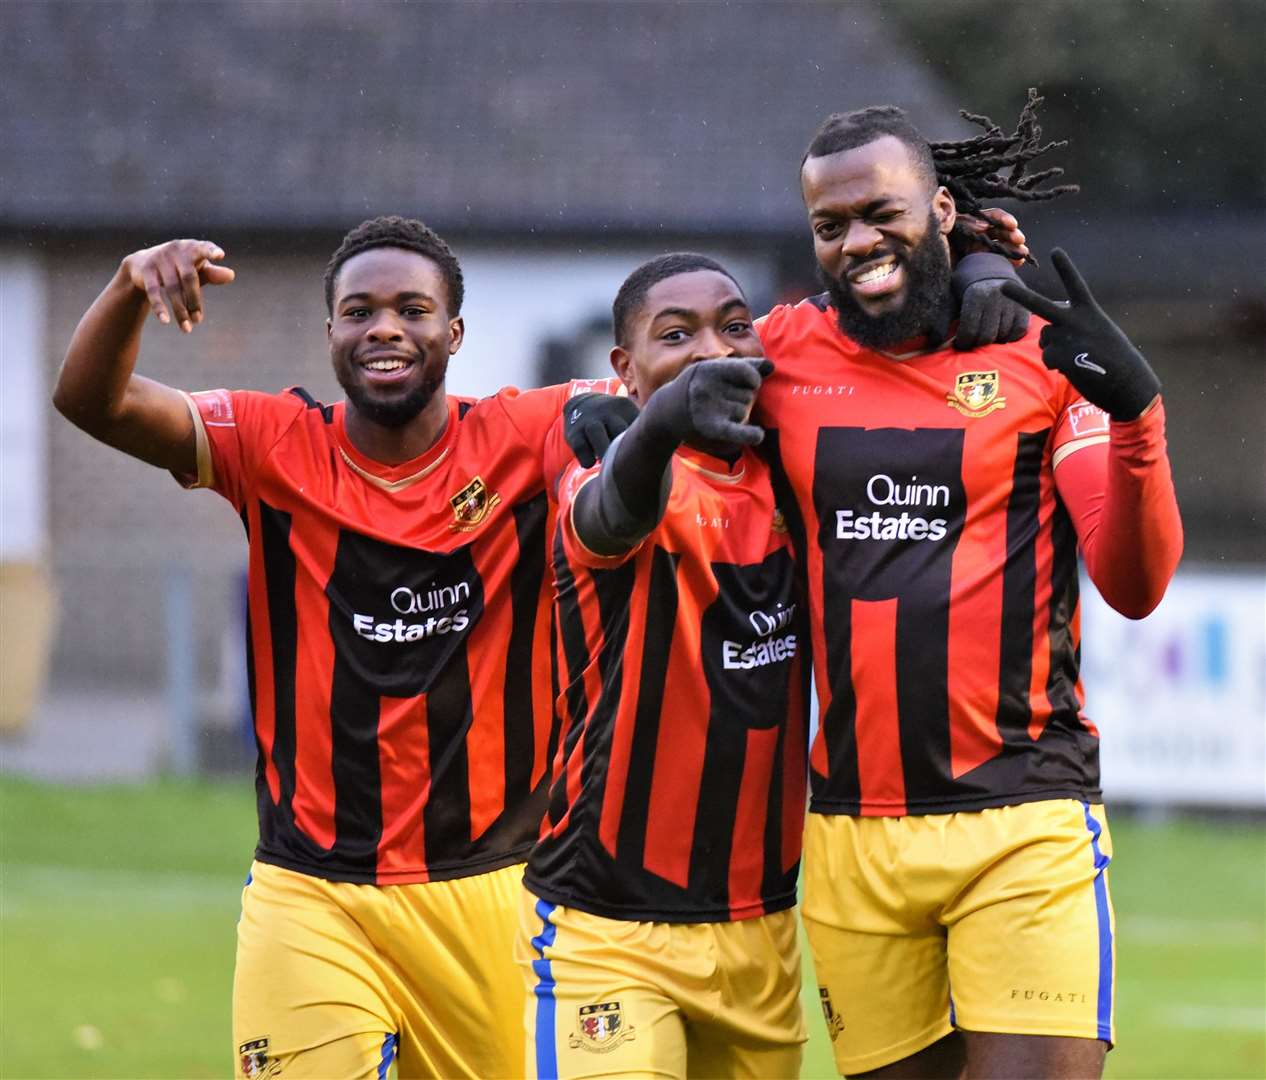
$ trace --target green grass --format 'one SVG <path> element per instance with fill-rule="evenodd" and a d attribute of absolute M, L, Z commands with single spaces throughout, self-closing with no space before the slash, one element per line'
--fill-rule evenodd
<path fill-rule="evenodd" d="M 229 1009 L 235 922 L 254 837 L 253 796 L 246 780 L 229 785 L 164 783 L 132 787 L 65 788 L 0 778 L 0 1077 L 211 1077 L 230 1072 Z M 1266 828 L 1179 820 L 1155 827 L 1118 817 L 1112 819 L 1116 850 L 1112 887 L 1118 915 L 1118 1049 L 1108 1056 L 1108 1076 L 1115 1078 L 1262 1077 L 1266 1070 Z M 810 970 L 806 970 L 806 1008 L 812 1034 L 803 1076 L 827 1079 L 835 1075 Z"/>

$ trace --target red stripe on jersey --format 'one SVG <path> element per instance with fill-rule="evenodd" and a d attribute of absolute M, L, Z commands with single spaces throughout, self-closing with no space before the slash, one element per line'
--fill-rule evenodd
<path fill-rule="evenodd" d="M 761 906 L 764 863 L 762 847 L 747 843 L 746 838 L 763 834 L 779 732 L 778 728 L 750 729 L 747 734 L 747 746 L 735 817 L 729 874 L 729 894 L 732 919 L 748 915 Z"/>
<path fill-rule="evenodd" d="M 1044 473 L 1041 478 L 1041 500 L 1039 506 L 1039 529 L 1035 544 L 1036 571 L 1032 661 L 1029 694 L 1030 709 L 1029 736 L 1035 740 L 1040 737 L 1054 710 L 1046 693 L 1051 663 L 1050 610 L 1054 556 L 1052 537 L 1052 521 L 1056 508 L 1053 474 Z"/>
<path fill-rule="evenodd" d="M 275 677 L 272 642 L 263 557 L 257 545 L 252 544 L 248 573 L 248 615 L 250 626 L 250 640 L 254 665 L 254 710 L 255 730 L 267 785 L 274 804 L 281 803 L 280 779 L 273 756 L 276 716 Z M 252 499 L 247 508 L 248 531 L 253 538 L 262 529 L 258 501 Z"/>
<path fill-rule="evenodd" d="M 678 725 L 672 722 L 674 707 L 672 701 L 660 702 L 661 721 L 657 733 L 654 770 L 649 801 L 644 865 L 647 869 L 683 887 L 687 885 L 706 742 L 706 730 L 702 724 Z M 708 701 L 711 695 L 699 669 L 700 637 L 698 625 L 684 625 L 679 622 L 673 636 L 665 685 L 680 693 L 687 684 L 696 684 L 691 696 L 696 701 Z M 706 610 L 707 601 L 682 599 L 681 606 L 692 611 Z M 687 584 L 679 578 L 679 586 L 684 593 Z"/>
<path fill-rule="evenodd" d="M 851 658 L 853 681 L 856 691 L 856 726 L 859 782 L 864 803 L 886 808 L 888 813 L 904 813 L 905 792 L 898 717 L 895 705 L 898 700 L 895 655 L 898 599 L 866 601 L 854 599 L 851 604 L 852 638 Z"/>
<path fill-rule="evenodd" d="M 990 508 L 996 481 L 993 468 L 963 469 L 962 481 L 968 506 L 963 529 L 952 559 L 953 602 L 949 607 L 947 688 L 950 728 L 951 774 L 955 779 L 995 756 L 1003 744 L 996 722 L 998 703 L 998 677 L 1001 655 L 1000 625 L 1003 600 L 1003 578 L 994 571 L 1006 561 L 1006 534 L 998 528 Z M 982 452 L 991 448 L 982 442 Z"/>
<path fill-rule="evenodd" d="M 295 791 L 292 803 L 295 823 L 308 837 L 325 849 L 332 848 L 336 840 L 332 739 L 329 715 L 330 681 L 334 666 L 334 645 L 329 630 L 329 602 L 321 583 L 328 581 L 333 568 L 338 535 L 321 517 L 310 515 L 301 503 L 293 511 L 289 545 L 300 568 L 296 571 L 295 598 L 297 621 L 297 671 L 322 674 L 295 679 Z"/>
<path fill-rule="evenodd" d="M 378 846 L 378 872 L 385 875 L 393 871 L 411 871 L 425 864 L 425 831 L 423 811 L 429 792 L 430 768 L 427 721 L 427 697 L 423 695 L 405 698 L 381 697 L 378 730 L 379 763 L 381 780 L 382 836 Z"/>

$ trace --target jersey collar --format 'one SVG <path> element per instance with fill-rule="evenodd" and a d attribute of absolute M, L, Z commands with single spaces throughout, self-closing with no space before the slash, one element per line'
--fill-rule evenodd
<path fill-rule="evenodd" d="M 427 477 L 448 457 L 455 442 L 458 423 L 458 401 L 450 396 L 447 401 L 448 418 L 444 431 L 436 442 L 422 454 L 408 461 L 395 465 L 388 465 L 374 460 L 361 453 L 352 443 L 345 429 L 345 408 L 339 407 L 336 412 L 335 422 L 338 450 L 345 465 L 367 482 L 387 492 L 399 491 Z"/>

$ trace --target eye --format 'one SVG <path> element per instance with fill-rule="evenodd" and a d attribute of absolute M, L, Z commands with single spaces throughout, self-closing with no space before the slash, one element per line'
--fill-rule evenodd
<path fill-rule="evenodd" d="M 750 320 L 738 319 L 729 323 L 725 328 L 725 333 L 738 336 L 747 334 L 753 330 Z"/>
<path fill-rule="evenodd" d="M 680 343 L 686 340 L 690 336 L 686 330 L 678 328 L 674 328 L 666 331 L 660 335 L 660 340 L 672 344 Z"/>
<path fill-rule="evenodd" d="M 408 305 L 402 309 L 402 314 L 409 317 L 424 317 L 427 313 L 426 309 L 417 305 Z"/>
<path fill-rule="evenodd" d="M 361 318 L 365 317 L 369 314 L 369 310 L 364 307 L 355 307 L 350 309 L 346 309 L 343 313 L 343 317 L 348 318 Z"/>
<path fill-rule="evenodd" d="M 886 210 L 875 214 L 870 217 L 872 221 L 879 224 L 890 222 L 902 216 L 903 211 L 897 210 Z"/>
<path fill-rule="evenodd" d="M 838 222 L 821 222 L 814 227 L 815 236 L 823 240 L 830 240 L 839 234 L 840 226 Z"/>

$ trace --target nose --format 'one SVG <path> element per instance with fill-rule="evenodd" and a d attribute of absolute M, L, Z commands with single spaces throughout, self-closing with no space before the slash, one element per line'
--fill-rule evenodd
<path fill-rule="evenodd" d="M 842 253 L 849 257 L 860 257 L 868 255 L 882 239 L 882 233 L 877 229 L 863 221 L 856 220 L 849 223 L 842 246 Z"/>
<path fill-rule="evenodd" d="M 733 343 L 715 329 L 709 328 L 699 333 L 696 338 L 696 346 L 693 359 L 727 358 L 736 355 L 736 350 Z"/>
<path fill-rule="evenodd" d="M 384 309 L 375 313 L 366 328 L 365 333 L 369 340 L 379 343 L 398 341 L 403 340 L 403 334 L 398 320 L 394 312 Z"/>

